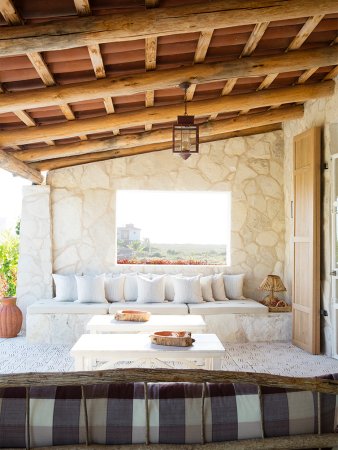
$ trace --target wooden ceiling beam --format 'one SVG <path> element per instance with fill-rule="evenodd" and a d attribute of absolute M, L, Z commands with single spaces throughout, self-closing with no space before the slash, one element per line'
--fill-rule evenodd
<path fill-rule="evenodd" d="M 23 111 L 15 111 L 14 114 L 24 123 L 29 127 L 34 127 L 36 126 L 36 122 L 35 121 L 26 111 L 22 110 Z"/>
<path fill-rule="evenodd" d="M 262 22 L 256 24 L 240 56 L 241 57 L 247 56 L 251 55 L 256 48 L 259 42 L 263 36 L 270 22 Z"/>
<path fill-rule="evenodd" d="M 0 0 L 0 12 L 4 18 L 7 24 L 12 25 L 21 25 L 24 23 L 19 13 L 15 7 L 12 1 L 13 0 Z"/>
<path fill-rule="evenodd" d="M 309 36 L 312 33 L 324 16 L 324 14 L 320 14 L 315 16 L 314 16 L 307 19 L 307 20 L 301 29 L 297 34 L 290 44 L 287 49 L 287 51 L 295 50 L 300 48 Z"/>
<path fill-rule="evenodd" d="M 52 148 L 47 147 L 28 150 L 15 151 L 15 156 L 19 159 L 26 162 L 32 162 L 82 154 L 113 150 L 138 146 L 172 141 L 172 128 L 158 130 L 137 134 L 118 136 L 114 138 L 99 140 L 94 140 L 65 145 L 59 145 Z M 298 105 L 284 108 L 276 109 L 265 112 L 253 114 L 249 116 L 240 116 L 233 118 L 204 123 L 200 127 L 200 137 L 213 135 L 260 126 L 283 122 L 287 120 L 294 120 L 303 117 L 303 106 Z"/>
<path fill-rule="evenodd" d="M 96 78 L 97 79 L 102 79 L 106 77 L 105 68 L 99 44 L 92 44 L 87 46 L 88 51 Z M 89 0 L 74 0 L 75 5 L 79 16 L 86 16 L 91 15 L 91 10 Z M 113 102 L 111 96 L 103 97 L 104 104 L 107 114 L 111 114 L 115 112 Z M 79 137 L 81 140 L 85 140 L 88 138 L 84 135 Z M 115 129 L 113 134 L 118 134 L 120 130 Z"/>
<path fill-rule="evenodd" d="M 47 135 L 52 140 L 110 131 L 116 128 L 128 128 L 136 126 L 143 126 L 148 123 L 165 123 L 174 121 L 182 111 L 182 104 L 145 108 L 141 110 L 131 111 L 100 117 L 78 120 L 62 123 L 12 131 L 3 131 L 0 135 L 0 145 L 6 146 L 42 142 Z M 244 94 L 221 97 L 209 100 L 196 101 L 191 104 L 190 111 L 197 117 L 209 116 L 214 113 L 229 112 L 262 107 L 267 107 L 279 104 L 293 103 L 330 96 L 334 91 L 335 81 L 327 81 L 321 83 L 266 90 L 249 94 Z"/>
<path fill-rule="evenodd" d="M 38 74 L 46 86 L 52 86 L 56 84 L 53 76 L 47 66 L 40 53 L 34 52 L 30 53 L 26 53 L 30 61 Z"/>
<path fill-rule="evenodd" d="M 275 71 L 279 73 L 300 70 L 304 70 L 316 67 L 338 64 L 338 45 L 332 47 L 304 50 L 297 50 L 281 55 L 258 57 L 248 57 L 224 63 L 197 64 L 193 66 L 147 72 L 143 74 L 131 75 L 60 86 L 50 87 L 46 89 L 7 93 L 0 96 L 0 113 L 14 112 L 26 108 L 32 109 L 101 98 L 122 96 L 145 92 L 151 90 L 162 89 L 176 87 L 183 81 L 188 81 L 192 83 L 204 83 L 229 79 L 229 84 L 233 78 L 248 77 L 257 77 L 266 75 Z"/>
<path fill-rule="evenodd" d="M 106 77 L 105 69 L 99 45 L 97 44 L 93 44 L 95 45 L 88 45 L 88 50 L 89 54 L 95 74 L 95 75 L 97 79 L 104 78 Z"/>
<path fill-rule="evenodd" d="M 145 70 L 150 71 L 156 69 L 157 47 L 157 37 L 145 38 Z M 150 107 L 154 106 L 155 93 L 154 90 L 148 90 L 145 94 L 145 106 Z M 152 129 L 152 125 L 153 124 L 149 123 L 145 125 L 145 130 L 148 131 Z"/>
<path fill-rule="evenodd" d="M 188 33 L 213 29 L 232 27 L 256 23 L 259 16 L 261 22 L 265 22 L 334 13 L 338 13 L 338 2 L 330 0 L 323 0 L 316 2 L 312 0 L 290 0 L 286 1 L 268 0 L 261 2 L 250 0 L 217 0 L 210 2 L 203 2 L 173 7 L 148 9 L 146 15 L 142 10 L 127 14 L 115 14 L 91 17 L 82 17 L 65 21 L 63 20 L 25 25 L 21 27 L 5 27 L 1 31 L 0 56 L 13 56 L 31 52 L 40 52 L 67 49 L 103 43 L 120 42 L 181 33 Z"/>
<path fill-rule="evenodd" d="M 151 8 L 158 7 L 159 5 L 159 0 L 145 0 L 145 4 L 146 8 Z"/>
<path fill-rule="evenodd" d="M 13 174 L 14 175 L 22 177 L 31 181 L 36 184 L 42 184 L 43 178 L 40 172 L 29 166 L 15 157 L 8 153 L 0 149 L 0 167 L 5 170 Z"/>
<path fill-rule="evenodd" d="M 204 61 L 210 44 L 214 30 L 207 30 L 201 32 L 199 38 L 196 49 L 194 57 L 194 63 L 197 64 L 201 63 Z M 192 83 L 187 90 L 186 97 L 187 101 L 192 101 L 197 85 L 196 83 Z"/>
<path fill-rule="evenodd" d="M 285 52 L 291 51 L 298 50 L 323 18 L 325 14 L 319 14 L 314 16 L 307 19 L 303 26 L 291 42 Z M 275 73 L 268 74 L 262 82 L 258 88 L 258 90 L 267 89 L 273 82 L 278 76 L 280 72 L 275 71 Z M 305 82 L 306 75 L 301 81 Z"/>
<path fill-rule="evenodd" d="M 74 3 L 77 13 L 80 17 L 85 16 L 87 16 L 91 14 L 91 9 L 90 7 L 89 0 L 74 0 Z"/>
<path fill-rule="evenodd" d="M 256 48 L 259 42 L 263 36 L 270 22 L 262 22 L 256 24 L 239 58 L 250 56 Z M 221 94 L 222 96 L 230 94 L 237 82 L 239 78 L 232 78 L 227 81 L 224 87 Z M 210 119 L 215 119 L 217 116 L 217 114 L 213 114 Z"/>
<path fill-rule="evenodd" d="M 163 143 L 152 144 L 126 149 L 121 149 L 95 153 L 62 158 L 38 162 L 29 164 L 30 167 L 40 170 L 50 170 L 94 162 L 101 161 L 123 157 L 132 156 L 171 149 L 172 143 L 170 142 Z M 237 137 L 266 133 L 283 129 L 281 123 L 275 124 L 241 130 L 237 130 L 233 132 L 223 133 L 218 135 L 201 137 L 200 143 L 205 143 Z"/>

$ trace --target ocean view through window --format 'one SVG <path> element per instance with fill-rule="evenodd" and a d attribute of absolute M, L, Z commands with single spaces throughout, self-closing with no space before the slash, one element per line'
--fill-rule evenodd
<path fill-rule="evenodd" d="M 117 245 L 117 264 L 180 264 L 203 265 L 216 264 L 223 265 L 230 263 L 231 192 L 197 191 L 164 191 L 142 190 L 119 190 L 116 195 Z"/>

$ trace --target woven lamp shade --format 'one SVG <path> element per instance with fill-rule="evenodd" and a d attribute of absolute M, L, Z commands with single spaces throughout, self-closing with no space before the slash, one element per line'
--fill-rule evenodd
<path fill-rule="evenodd" d="M 282 281 L 279 276 L 270 274 L 269 276 L 268 274 L 259 287 L 260 290 L 267 291 L 279 292 L 286 291 L 286 289 Z"/>

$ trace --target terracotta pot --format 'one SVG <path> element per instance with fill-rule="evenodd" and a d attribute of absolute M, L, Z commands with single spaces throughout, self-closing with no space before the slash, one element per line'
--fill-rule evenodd
<path fill-rule="evenodd" d="M 16 337 L 20 330 L 22 325 L 23 316 L 21 310 L 16 306 L 16 297 L 4 297 L 0 299 L 0 338 L 9 338 Z"/>

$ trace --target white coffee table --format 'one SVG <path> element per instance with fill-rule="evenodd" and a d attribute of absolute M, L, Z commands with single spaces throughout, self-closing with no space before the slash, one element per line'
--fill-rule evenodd
<path fill-rule="evenodd" d="M 114 315 L 96 315 L 91 318 L 86 327 L 87 331 L 93 334 L 98 333 L 136 333 L 160 331 L 189 331 L 195 333 L 204 333 L 206 326 L 202 316 L 196 315 L 152 315 L 148 322 L 119 321 L 114 319 Z"/>
<path fill-rule="evenodd" d="M 219 369 L 222 356 L 224 356 L 224 348 L 218 337 L 214 334 L 192 334 L 195 341 L 191 347 L 184 347 L 162 346 L 152 344 L 148 334 L 83 334 L 75 344 L 70 352 L 75 359 L 75 370 L 92 370 L 92 361 L 106 362 L 127 361 L 141 359 L 158 359 L 162 361 L 171 361 L 179 359 L 184 359 L 195 360 L 201 358 L 205 359 L 205 367 L 208 369 Z"/>

